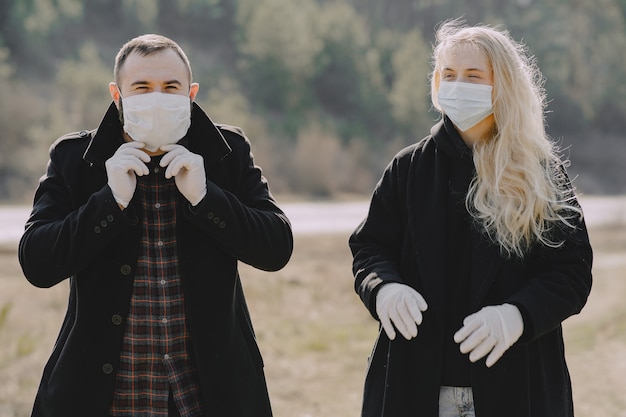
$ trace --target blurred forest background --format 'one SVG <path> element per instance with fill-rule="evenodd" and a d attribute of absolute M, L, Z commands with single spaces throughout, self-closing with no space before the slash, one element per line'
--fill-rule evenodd
<path fill-rule="evenodd" d="M 174 39 L 186 50 L 201 88 L 197 101 L 215 121 L 242 126 L 253 143 L 256 160 L 262 166 L 274 192 L 326 198 L 369 194 L 389 158 L 402 147 L 424 137 L 439 116 L 431 108 L 428 83 L 434 30 L 441 21 L 462 16 L 470 24 L 504 25 L 516 40 L 522 40 L 536 56 L 545 77 L 549 103 L 547 118 L 550 134 L 562 148 L 564 158 L 572 161 L 570 172 L 578 189 L 588 194 L 626 194 L 626 137 L 626 0 L 386 0 L 0 0 L 0 202 L 29 203 L 39 175 L 43 174 L 49 145 L 65 132 L 96 128 L 110 101 L 107 84 L 111 81 L 114 56 L 124 42 L 142 33 L 161 33 Z"/>

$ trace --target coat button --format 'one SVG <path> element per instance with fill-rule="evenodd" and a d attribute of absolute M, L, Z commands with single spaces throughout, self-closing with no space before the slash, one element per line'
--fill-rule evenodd
<path fill-rule="evenodd" d="M 226 227 L 226 224 L 223 220 L 222 222 L 220 222 L 219 226 L 222 230 L 223 229 Z"/>
<path fill-rule="evenodd" d="M 112 373 L 113 371 L 113 365 L 109 363 L 105 363 L 102 367 L 102 369 L 103 373 L 108 375 Z"/>
<path fill-rule="evenodd" d="M 213 220 L 213 221 L 215 224 L 219 224 L 220 223 L 220 219 L 219 217 L 215 217 Z"/>
<path fill-rule="evenodd" d="M 110 223 L 114 221 L 114 216 L 110 214 L 108 216 L 107 214 L 106 220 Z"/>
<path fill-rule="evenodd" d="M 94 228 L 94 232 L 97 234 L 101 233 L 101 227 L 99 226 L 95 226 Z"/>
<path fill-rule="evenodd" d="M 108 226 L 108 222 L 106 220 L 102 220 L 100 223 L 101 227 L 106 228 Z"/>
<path fill-rule="evenodd" d="M 215 216 L 213 212 L 208 212 L 206 216 L 208 217 L 206 218 L 210 220 L 213 219 Z"/>
<path fill-rule="evenodd" d="M 122 316 L 118 314 L 114 314 L 111 318 L 112 323 L 115 325 L 120 325 L 122 322 Z"/>
<path fill-rule="evenodd" d="M 126 276 L 130 274 L 132 270 L 131 266 L 127 264 L 125 264 L 121 266 L 120 269 L 121 274 Z"/>

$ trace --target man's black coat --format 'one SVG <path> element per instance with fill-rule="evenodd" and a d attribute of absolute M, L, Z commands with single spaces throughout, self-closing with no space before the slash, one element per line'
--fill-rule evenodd
<path fill-rule="evenodd" d="M 140 235 L 141 213 L 135 200 L 124 213 L 120 210 L 108 185 L 104 164 L 122 143 L 118 112 L 113 103 L 97 130 L 68 135 L 56 141 L 51 148 L 49 164 L 36 192 L 33 209 L 19 246 L 19 258 L 26 278 L 37 287 L 50 287 L 69 278 L 70 290 L 68 310 L 52 354 L 44 370 L 33 411 L 33 417 L 105 417 L 111 404 L 115 374 L 133 282 Z M 238 260 L 264 270 L 279 270 L 289 261 L 293 246 L 291 226 L 283 212 L 277 207 L 259 168 L 254 165 L 248 141 L 237 128 L 214 125 L 199 107 L 194 104 L 191 127 L 181 144 L 203 157 L 207 176 L 207 196 L 193 210 L 181 194 L 179 204 L 177 240 L 187 318 L 207 415 L 260 417 L 271 415 L 261 356 L 256 344 L 237 269 Z"/>

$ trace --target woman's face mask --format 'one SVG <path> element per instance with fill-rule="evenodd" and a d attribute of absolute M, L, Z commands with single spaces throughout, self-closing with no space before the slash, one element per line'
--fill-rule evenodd
<path fill-rule="evenodd" d="M 190 97 L 183 95 L 154 92 L 135 95 L 125 98 L 120 95 L 120 106 L 122 110 L 124 131 L 135 141 L 146 143 L 145 149 L 152 152 L 156 151 L 163 145 L 176 143 L 185 136 L 191 124 L 191 108 Z"/>
<path fill-rule="evenodd" d="M 458 128 L 462 131 L 468 130 L 493 113 L 492 100 L 492 86 L 485 84 L 479 84 L 451 81 L 445 81 L 440 83 L 437 95 L 439 105 L 443 111 Z"/>

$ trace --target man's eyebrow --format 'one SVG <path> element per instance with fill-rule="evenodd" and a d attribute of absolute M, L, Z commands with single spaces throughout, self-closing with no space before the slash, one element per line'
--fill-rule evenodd
<path fill-rule="evenodd" d="M 131 86 L 143 85 L 147 85 L 151 84 L 151 82 L 143 80 L 138 80 L 131 83 Z M 179 80 L 173 79 L 174 80 L 169 80 L 164 82 L 163 84 L 168 85 L 173 85 L 173 84 L 177 85 L 182 86 L 182 84 Z"/>

